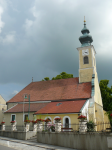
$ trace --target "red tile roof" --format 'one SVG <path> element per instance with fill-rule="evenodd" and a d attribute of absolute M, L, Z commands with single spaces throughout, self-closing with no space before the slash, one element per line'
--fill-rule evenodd
<path fill-rule="evenodd" d="M 71 78 L 65 79 L 53 80 L 45 81 L 33 82 L 28 85 L 22 90 L 7 102 L 7 103 L 12 102 L 22 102 L 23 100 L 23 94 L 28 93 L 26 94 L 30 94 L 30 101 L 35 101 L 58 100 L 76 99 L 90 98 L 91 96 L 91 82 L 84 83 L 80 83 L 79 85 L 79 79 L 78 77 L 76 78 Z M 26 101 L 28 101 L 27 99 Z"/>
<path fill-rule="evenodd" d="M 36 114 L 48 114 L 63 113 L 76 113 L 80 112 L 81 109 L 86 101 L 87 100 L 78 100 L 76 101 L 69 101 L 55 102 L 51 102 L 47 104 L 47 105 L 35 113 Z M 57 106 L 60 102 L 61 104 L 58 106 Z"/>
<path fill-rule="evenodd" d="M 30 112 L 35 112 L 46 106 L 48 103 L 31 103 L 30 106 Z M 23 112 L 23 104 L 17 104 L 17 105 L 10 109 L 5 112 L 6 113 L 12 113 L 19 112 Z M 24 112 L 28 112 L 29 108 L 29 104 L 24 104 Z"/>

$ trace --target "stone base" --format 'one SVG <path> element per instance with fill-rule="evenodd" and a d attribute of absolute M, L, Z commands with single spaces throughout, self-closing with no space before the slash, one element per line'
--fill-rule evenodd
<path fill-rule="evenodd" d="M 14 123 L 12 126 L 11 124 L 11 131 L 17 131 L 16 126 Z"/>
<path fill-rule="evenodd" d="M 80 120 L 79 123 L 79 132 L 82 133 L 88 132 L 87 131 L 87 120 Z"/>
<path fill-rule="evenodd" d="M 55 132 L 61 132 L 61 122 L 56 122 L 55 125 Z"/>
<path fill-rule="evenodd" d="M 43 130 L 43 125 L 40 121 L 40 123 L 37 123 L 37 132 L 42 132 Z"/>
<path fill-rule="evenodd" d="M 3 124 L 1 128 L 2 131 L 5 131 L 5 125 Z"/>
<path fill-rule="evenodd" d="M 30 127 L 30 124 L 28 123 L 26 123 L 24 128 L 24 132 L 28 132 Z"/>
<path fill-rule="evenodd" d="M 37 132 L 37 124 L 35 124 L 37 123 L 33 124 L 33 131 L 36 132 Z"/>

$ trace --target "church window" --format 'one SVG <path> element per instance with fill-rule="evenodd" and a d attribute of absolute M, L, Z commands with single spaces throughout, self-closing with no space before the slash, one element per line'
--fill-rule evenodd
<path fill-rule="evenodd" d="M 84 59 L 84 64 L 89 64 L 89 60 L 88 56 L 85 56 Z"/>
<path fill-rule="evenodd" d="M 69 128 L 69 118 L 65 118 L 65 128 Z"/>

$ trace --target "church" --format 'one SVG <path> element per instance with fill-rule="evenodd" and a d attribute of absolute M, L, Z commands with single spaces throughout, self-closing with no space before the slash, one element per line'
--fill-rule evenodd
<path fill-rule="evenodd" d="M 89 30 L 86 26 L 86 22 L 84 19 L 84 26 L 82 30 L 81 29 L 82 34 L 83 35 L 79 37 L 79 40 L 81 44 L 81 46 L 77 48 L 77 52 L 79 53 L 79 77 L 64 79 L 53 80 L 45 81 L 32 82 L 28 85 L 12 98 L 7 102 L 7 110 L 4 114 L 6 125 L 10 125 L 10 121 L 16 120 L 17 121 L 17 125 L 21 125 L 24 124 L 24 120 L 25 120 L 27 116 L 31 120 L 39 118 L 41 113 L 41 119 L 46 119 L 48 116 L 53 122 L 56 117 L 61 117 L 63 126 L 66 123 L 70 124 L 70 126 L 75 123 L 79 123 L 78 116 L 82 114 L 86 116 L 87 117 L 87 121 L 91 120 L 95 122 L 104 122 L 106 117 L 104 112 L 103 107 L 100 89 L 99 86 L 98 78 L 96 66 L 96 57 L 95 59 L 96 52 L 94 46 L 90 44 L 94 41 L 93 40 L 91 35 L 89 35 L 90 31 Z M 29 98 L 25 98 L 25 95 L 29 96 L 27 97 Z M 30 99 L 30 104 L 29 102 Z"/>

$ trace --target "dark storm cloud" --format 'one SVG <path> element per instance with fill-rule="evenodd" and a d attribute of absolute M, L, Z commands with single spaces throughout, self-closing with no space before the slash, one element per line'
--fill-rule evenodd
<path fill-rule="evenodd" d="M 112 39 L 112 35 L 110 34 L 112 29 L 112 23 L 111 18 L 112 14 L 111 10 L 112 6 L 112 1 L 98 1 L 94 0 L 89 1 L 67 0 L 37 0 L 33 1 L 21 0 L 5 0 L 1 2 L 1 7 L 3 10 L 3 12 L 0 11 L 0 22 L 2 21 L 2 26 L 0 26 L 1 31 L 0 40 L 0 82 L 2 85 L 6 84 L 10 84 L 22 85 L 24 88 L 31 80 L 32 76 L 34 77 L 34 81 L 38 81 L 42 80 L 46 76 L 50 77 L 50 79 L 63 71 L 74 74 L 74 78 L 78 76 L 78 69 L 79 65 L 78 52 L 76 48 L 82 46 L 78 40 L 81 35 L 81 30 L 83 27 L 83 22 L 84 14 L 86 17 L 87 25 L 93 38 L 93 44 L 97 53 L 96 60 L 97 58 L 97 68 L 99 79 L 109 79 L 112 86 L 112 82 L 111 78 L 112 74 L 112 70 L 110 66 L 112 63 L 111 55 Z M 13 87 L 11 94 L 21 89 Z"/>

